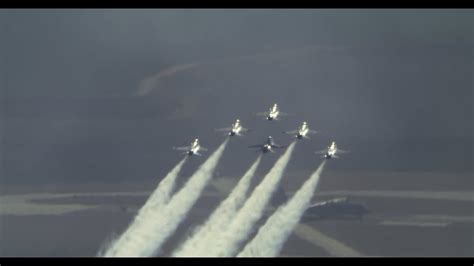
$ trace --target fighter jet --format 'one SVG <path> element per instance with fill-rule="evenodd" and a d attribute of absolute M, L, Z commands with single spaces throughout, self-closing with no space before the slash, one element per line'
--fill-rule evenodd
<path fill-rule="evenodd" d="M 329 147 L 327 149 L 314 152 L 317 154 L 323 154 L 322 158 L 328 159 L 335 158 L 340 158 L 335 154 L 338 153 L 348 153 L 348 151 L 342 150 L 337 148 L 335 141 L 333 141 Z"/>
<path fill-rule="evenodd" d="M 330 219 L 328 218 L 336 219 L 353 218 L 362 219 L 364 215 L 371 213 L 364 204 L 354 202 L 350 202 L 346 197 L 342 198 L 338 198 L 320 202 L 310 205 L 303 216 L 301 221 L 306 221 L 318 219 Z"/>
<path fill-rule="evenodd" d="M 222 131 L 227 132 L 227 135 L 231 136 L 235 136 L 235 135 L 239 136 L 243 136 L 242 133 L 242 132 L 246 132 L 250 130 L 243 127 L 242 126 L 239 119 L 236 119 L 235 123 L 232 124 L 231 127 L 216 129 L 216 131 Z"/>
<path fill-rule="evenodd" d="M 262 144 L 254 145 L 248 147 L 251 148 L 260 148 L 260 150 L 264 153 L 270 152 L 274 153 L 275 151 L 274 152 L 273 148 L 284 148 L 284 146 L 274 143 L 273 139 L 270 135 L 267 139 L 266 143 Z"/>
<path fill-rule="evenodd" d="M 198 152 L 201 151 L 207 151 L 208 149 L 201 146 L 200 147 L 199 140 L 197 139 L 195 139 L 191 144 L 190 146 L 178 147 L 173 147 L 173 149 L 181 151 L 184 151 L 183 155 L 184 154 L 190 155 L 188 156 L 195 155 L 201 156 L 203 155 Z"/>
<path fill-rule="evenodd" d="M 259 116 L 265 116 L 265 119 L 269 121 L 275 120 L 279 120 L 279 116 L 282 115 L 288 115 L 285 113 L 280 111 L 277 103 L 276 103 L 266 112 L 261 112 L 256 114 Z"/>
<path fill-rule="evenodd" d="M 295 135 L 295 138 L 300 139 L 304 138 L 309 139 L 308 134 L 316 134 L 317 132 L 317 131 L 309 129 L 307 122 L 303 122 L 301 126 L 300 126 L 298 130 L 288 131 L 282 133 L 288 134 Z"/>

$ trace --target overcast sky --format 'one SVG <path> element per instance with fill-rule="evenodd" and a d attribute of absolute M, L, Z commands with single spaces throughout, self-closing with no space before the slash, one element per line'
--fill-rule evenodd
<path fill-rule="evenodd" d="M 170 147 L 186 144 L 197 136 L 212 151 L 223 139 L 213 128 L 229 126 L 236 117 L 255 130 L 245 138 L 235 140 L 232 152 L 234 157 L 222 162 L 230 174 L 245 168 L 250 162 L 247 145 L 259 143 L 271 134 L 284 145 L 291 141 L 280 131 L 294 129 L 304 120 L 322 133 L 301 147 L 293 168 L 313 170 L 315 159 L 311 152 L 325 147 L 333 138 L 353 153 L 337 166 L 346 170 L 373 170 L 472 171 L 473 77 L 474 11 L 467 10 L 93 10 L 0 10 L 2 40 L 0 44 L 2 101 L 2 152 L 1 179 L 5 183 L 67 182 L 85 180 L 123 180 L 150 178 L 167 172 L 180 158 Z M 292 115 L 277 123 L 270 124 L 255 117 L 254 113 L 266 110 L 274 102 L 278 102 L 283 110 Z"/>

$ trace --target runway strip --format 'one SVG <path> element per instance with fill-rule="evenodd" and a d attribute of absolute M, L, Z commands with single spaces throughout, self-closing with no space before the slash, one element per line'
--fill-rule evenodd
<path fill-rule="evenodd" d="M 413 219 L 420 220 L 425 220 L 434 221 L 442 223 L 451 223 L 455 222 L 460 223 L 458 222 L 467 223 L 474 223 L 474 216 L 462 216 L 442 215 L 415 215 L 414 214 Z"/>
<path fill-rule="evenodd" d="M 28 201 L 35 199 L 52 199 L 64 197 L 62 195 L 48 194 L 24 194 L 22 195 L 18 195 L 0 196 L 0 215 L 59 215 L 67 213 L 97 208 L 98 206 L 79 204 L 45 204 L 30 202 Z"/>
<path fill-rule="evenodd" d="M 403 219 L 392 218 L 392 219 L 383 220 L 378 223 L 382 225 L 395 226 L 408 226 L 431 227 L 444 227 L 454 223 L 474 223 L 474 216 L 462 216 L 440 215 L 412 215 Z"/>
<path fill-rule="evenodd" d="M 341 195 L 348 196 L 377 197 L 403 198 L 410 199 L 418 199 L 441 200 L 466 201 L 474 201 L 474 195 L 473 191 L 362 191 L 342 190 L 340 191 L 321 191 L 316 194 L 319 196 L 336 196 L 334 195 L 343 196 Z"/>
<path fill-rule="evenodd" d="M 327 251 L 330 255 L 338 257 L 359 257 L 364 255 L 348 246 L 336 240 L 305 224 L 299 224 L 294 231 L 295 235 L 304 240 L 309 242 L 314 245 L 322 248 Z"/>
<path fill-rule="evenodd" d="M 450 224 L 448 223 L 428 222 L 401 221 L 397 221 L 387 220 L 388 221 L 383 221 L 380 223 L 381 225 L 392 226 L 409 226 L 428 227 L 445 227 Z"/>
<path fill-rule="evenodd" d="M 58 200 L 62 198 L 79 197 L 110 196 L 110 197 L 123 196 L 141 196 L 145 197 L 150 195 L 151 192 L 105 192 L 83 193 L 80 192 L 76 193 L 38 193 L 18 194 L 0 195 L 0 215 L 17 215 L 21 216 L 28 215 L 59 215 L 73 212 L 86 210 L 106 207 L 111 204 L 72 204 L 31 202 L 35 200 Z M 222 195 L 218 192 L 210 191 L 209 190 L 202 193 L 206 196 L 211 196 L 216 197 Z"/>

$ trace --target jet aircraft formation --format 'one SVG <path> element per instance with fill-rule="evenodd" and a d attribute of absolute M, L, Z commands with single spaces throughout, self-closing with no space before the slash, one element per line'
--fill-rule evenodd
<path fill-rule="evenodd" d="M 189 146 L 173 147 L 185 156 L 161 182 L 141 209 L 132 223 L 118 239 L 114 240 L 104 252 L 104 256 L 152 256 L 170 236 L 176 231 L 211 180 L 216 167 L 230 138 L 237 136 L 242 136 L 250 130 L 244 127 L 238 118 L 230 127 L 216 129 L 216 131 L 224 132 L 227 137 L 217 149 L 211 154 L 182 187 L 173 194 L 176 181 L 181 168 L 188 156 L 202 156 L 201 152 L 209 150 L 202 146 L 199 139 L 195 138 Z M 244 196 L 251 185 L 251 179 L 262 156 L 259 156 L 234 189 L 222 203 L 226 211 L 213 213 L 205 224 L 212 224 L 203 233 L 196 233 L 198 237 L 187 240 L 183 245 L 189 242 L 191 255 L 194 251 L 201 252 L 192 239 L 201 239 L 205 245 L 211 245 L 215 240 L 217 244 L 205 253 L 217 256 L 228 256 L 237 251 L 239 243 L 249 236 L 256 223 L 264 214 L 265 208 L 278 188 L 279 184 L 297 141 L 310 138 L 307 135 L 318 133 L 310 128 L 305 120 L 297 130 L 282 132 L 294 136 L 294 140 L 250 195 L 248 199 Z M 318 168 L 302 186 L 282 208 L 277 210 L 259 230 L 256 236 L 248 245 L 251 251 L 255 245 L 257 250 L 268 250 L 266 254 L 278 253 L 280 246 L 287 238 L 288 234 L 298 221 L 306 210 L 318 182 L 320 173 L 327 161 L 323 161 Z M 258 148 L 257 152 L 268 153 L 275 153 L 274 149 L 282 149 L 286 147 L 276 143 L 272 136 L 268 136 L 266 141 L 262 144 L 250 145 L 249 148 Z M 275 102 L 267 112 L 257 113 L 263 115 L 267 121 L 278 120 L 287 113 L 280 112 L 279 107 Z M 311 213 L 317 218 L 329 216 L 333 208 L 340 209 L 345 207 L 340 204 L 334 207 L 312 207 Z M 337 153 L 341 152 L 334 141 L 326 150 L 315 152 L 321 154 L 324 159 L 338 158 Z M 225 217 L 231 221 L 222 236 L 220 221 Z M 274 230 L 279 230 L 286 227 L 278 237 L 279 241 L 266 241 L 274 235 Z M 283 222 L 280 217 L 289 218 Z"/>
<path fill-rule="evenodd" d="M 219 132 L 225 132 L 225 135 L 232 137 L 235 136 L 244 136 L 244 133 L 251 131 L 243 127 L 240 120 L 236 119 L 234 123 L 229 127 L 214 129 Z M 196 138 L 189 146 L 173 147 L 173 149 L 181 151 L 189 156 L 194 155 L 203 156 L 199 151 L 207 151 L 208 149 L 200 145 L 199 139 Z M 317 133 L 319 132 L 309 128 L 308 124 L 305 120 L 298 129 L 284 132 L 282 133 L 293 135 L 297 139 L 310 139 L 308 135 Z M 328 159 L 340 157 L 337 155 L 349 152 L 338 148 L 336 142 L 332 141 L 330 145 L 326 149 L 317 151 L 314 153 L 323 155 L 320 158 Z M 265 153 L 269 152 L 274 153 L 274 148 L 280 149 L 286 147 L 283 145 L 276 144 L 272 136 L 269 135 L 265 143 L 248 146 L 250 148 L 259 148 L 259 151 Z M 269 111 L 257 113 L 257 116 L 263 116 L 269 121 L 280 120 L 280 116 L 285 116 L 289 114 L 281 112 L 277 103 L 275 103 L 267 110 Z"/>

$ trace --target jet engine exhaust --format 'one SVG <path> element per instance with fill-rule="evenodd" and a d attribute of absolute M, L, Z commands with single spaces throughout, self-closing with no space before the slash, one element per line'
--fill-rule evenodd
<path fill-rule="evenodd" d="M 254 190 L 252 194 L 239 211 L 225 232 L 221 232 L 219 236 L 213 241 L 212 245 L 206 247 L 206 256 L 214 256 L 227 257 L 236 255 L 236 254 L 241 243 L 247 239 L 257 221 L 261 218 L 264 213 L 264 209 L 269 202 L 273 194 L 276 190 L 292 154 L 295 144 L 294 140 L 288 147 L 284 154 L 280 157 L 272 168 L 260 183 Z"/>
<path fill-rule="evenodd" d="M 220 234 L 227 229 L 229 225 L 236 215 L 238 211 L 244 203 L 253 177 L 261 160 L 261 154 L 243 176 L 225 200 L 221 202 L 204 224 L 196 229 L 192 236 L 181 245 L 172 255 L 174 257 L 192 257 L 204 255 L 208 246 L 212 244 L 214 240 Z"/>
<path fill-rule="evenodd" d="M 227 144 L 229 139 L 227 138 L 218 148 L 198 169 L 189 179 L 181 190 L 176 193 L 165 207 L 151 210 L 150 214 L 145 222 L 143 233 L 147 237 L 141 237 L 139 245 L 130 245 L 129 242 L 124 245 L 112 255 L 119 257 L 148 257 L 160 252 L 160 247 L 175 231 L 180 224 L 186 217 L 188 213 L 200 196 L 204 189 L 211 179 L 216 166 L 220 159 Z"/>
<path fill-rule="evenodd" d="M 291 234 L 294 228 L 298 223 L 305 211 L 309 205 L 319 182 L 320 175 L 326 163 L 325 159 L 318 168 L 302 186 L 290 200 L 284 205 L 279 207 L 274 213 L 259 230 L 257 234 L 244 248 L 238 255 L 238 257 L 273 257 L 278 255 L 287 239 Z"/>
<path fill-rule="evenodd" d="M 153 213 L 162 208 L 168 203 L 175 187 L 177 177 L 188 157 L 184 157 L 165 177 L 159 184 L 155 190 L 150 196 L 144 205 L 139 211 L 132 222 L 124 233 L 116 240 L 112 242 L 106 251 L 102 255 L 99 251 L 99 256 L 105 256 L 107 257 L 112 256 L 124 245 L 131 246 L 135 249 L 138 249 L 143 237 L 147 237 L 146 221 L 149 220 Z"/>

